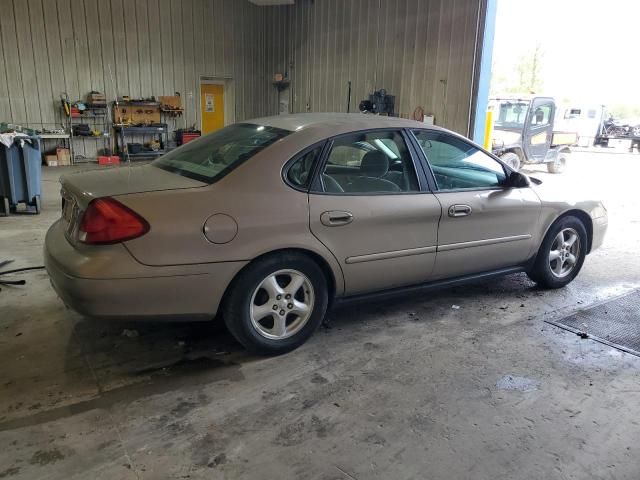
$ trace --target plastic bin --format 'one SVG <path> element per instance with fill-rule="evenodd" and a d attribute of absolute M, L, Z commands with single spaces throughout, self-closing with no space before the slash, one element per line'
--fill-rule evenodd
<path fill-rule="evenodd" d="M 27 211 L 33 213 L 41 213 L 41 159 L 39 137 L 17 137 L 10 149 L 0 143 L 0 214 L 6 215 L 15 211 L 18 203 L 26 203 Z M 24 140 L 24 146 L 19 145 Z"/>

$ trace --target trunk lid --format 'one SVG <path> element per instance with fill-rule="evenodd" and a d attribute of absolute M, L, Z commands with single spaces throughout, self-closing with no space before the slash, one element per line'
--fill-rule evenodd
<path fill-rule="evenodd" d="M 156 191 L 196 188 L 207 186 L 205 183 L 162 170 L 149 164 L 143 165 L 94 170 L 73 173 L 62 176 L 61 180 L 62 212 L 62 221 L 67 239 L 74 245 L 77 241 L 77 230 L 83 213 L 89 203 L 94 199 L 107 196 L 116 197 L 123 195 Z"/>
<path fill-rule="evenodd" d="M 72 197 L 83 210 L 92 199 L 108 196 L 115 197 L 122 195 L 163 190 L 169 190 L 204 187 L 206 183 L 165 171 L 150 164 L 142 165 L 95 170 L 73 173 L 65 175 L 61 178 L 63 192 Z"/>

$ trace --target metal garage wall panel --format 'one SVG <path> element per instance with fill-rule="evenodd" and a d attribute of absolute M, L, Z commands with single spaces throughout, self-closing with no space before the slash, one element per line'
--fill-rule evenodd
<path fill-rule="evenodd" d="M 196 109 L 198 109 L 197 95 L 195 95 L 196 90 L 196 86 L 198 82 L 195 71 L 194 42 L 193 7 L 195 2 L 191 1 L 182 5 L 182 70 L 184 78 L 183 89 L 178 91 L 183 92 L 183 102 L 185 106 L 185 112 L 184 117 L 187 125 L 196 124 Z"/>
<path fill-rule="evenodd" d="M 152 79 L 151 75 L 152 61 L 150 39 L 149 12 L 147 0 L 135 0 L 137 43 L 139 63 L 140 97 L 149 97 L 155 94 L 152 86 Z"/>
<path fill-rule="evenodd" d="M 7 81 L 8 93 L 11 115 L 11 121 L 18 122 L 26 122 L 26 113 L 25 100 L 23 90 L 21 68 L 19 57 L 13 4 L 12 0 L 0 0 L 0 9 L 3 13 L 0 16 L 0 27 L 3 43 L 3 52 Z"/>
<path fill-rule="evenodd" d="M 63 123 L 59 95 L 66 92 L 71 100 L 83 99 L 90 90 L 103 91 L 110 101 L 116 96 L 129 95 L 133 97 L 171 95 L 177 91 L 182 92 L 186 115 L 175 122 L 177 127 L 200 125 L 199 79 L 201 75 L 229 79 L 229 118 L 238 120 L 265 115 L 267 111 L 267 96 L 273 93 L 270 77 L 271 63 L 267 58 L 266 9 L 252 4 L 246 0 L 0 0 L 0 120 L 38 127 L 45 123 L 52 127 Z M 271 31 L 273 39 L 278 39 L 280 48 L 287 47 L 285 28 L 293 28 L 284 17 Z M 95 156 L 96 145 L 103 146 L 94 140 L 79 140 L 75 143 L 78 155 Z M 278 54 L 286 60 L 286 49 Z M 275 98 L 271 109 L 277 108 Z"/>
<path fill-rule="evenodd" d="M 199 76 L 228 79 L 229 118 L 239 120 L 278 112 L 278 93 L 271 83 L 274 72 L 288 73 L 292 86 L 284 92 L 291 112 L 318 111 L 347 111 L 347 81 L 352 80 L 351 111 L 356 111 L 358 103 L 376 89 L 385 88 L 396 97 L 396 112 L 409 117 L 418 105 L 435 114 L 437 123 L 467 134 L 480 0 L 298 0 L 294 5 L 258 7 L 244 0 L 0 0 L 0 119 L 16 123 L 61 122 L 58 94 L 66 91 L 72 100 L 83 97 L 92 89 L 104 91 L 109 99 L 126 94 L 133 96 L 168 95 L 181 91 L 186 114 L 176 122 L 178 127 L 200 123 Z"/>
<path fill-rule="evenodd" d="M 84 4 L 85 9 L 87 36 L 87 48 L 89 60 L 89 76 L 91 89 L 105 93 L 105 82 L 102 51 L 98 5 L 99 0 L 86 0 Z"/>
<path fill-rule="evenodd" d="M 52 108 L 47 108 L 54 102 L 51 87 L 51 81 L 48 63 L 47 49 L 42 6 L 42 0 L 28 0 L 28 7 L 31 26 L 31 42 L 33 46 L 35 75 L 35 79 L 37 84 L 37 90 L 39 110 L 35 115 L 41 115 L 43 121 L 55 123 L 55 116 Z"/>
<path fill-rule="evenodd" d="M 99 30 L 93 32 L 92 37 L 99 37 L 101 50 L 103 83 L 104 87 L 102 91 L 108 99 L 113 99 L 116 94 L 117 89 L 116 82 L 116 64 L 114 47 L 113 30 L 111 24 L 111 6 L 108 1 L 98 0 L 98 14 Z"/>
<path fill-rule="evenodd" d="M 4 54 L 4 45 L 1 26 L 0 22 L 0 58 L 0 82 L 0 118 L 11 118 L 11 109 L 9 101 L 9 93 L 7 75 Z"/>
<path fill-rule="evenodd" d="M 149 45 L 149 69 L 151 78 L 150 83 L 150 90 L 152 94 L 159 92 L 166 93 L 163 83 L 163 60 L 162 39 L 160 23 L 160 2 L 157 0 L 148 0 L 147 11 L 147 22 Z"/>
<path fill-rule="evenodd" d="M 16 25 L 25 25 L 26 28 L 16 28 L 17 44 L 21 76 L 22 80 L 22 90 L 25 92 L 35 92 L 31 95 L 24 95 L 24 100 L 26 112 L 26 121 L 33 121 L 40 118 L 40 103 L 38 93 L 38 88 L 35 69 L 34 56 L 32 45 L 31 32 L 31 25 L 28 6 L 22 3 L 18 8 L 14 8 Z"/>
<path fill-rule="evenodd" d="M 286 46 L 282 46 L 280 36 L 267 35 L 271 73 L 282 71 L 284 66 L 290 66 L 292 111 L 347 111 L 347 81 L 352 80 L 352 96 L 351 111 L 356 111 L 359 102 L 375 89 L 384 88 L 396 97 L 396 112 L 411 118 L 415 107 L 422 106 L 426 112 L 435 114 L 437 123 L 464 134 L 468 134 L 475 46 L 478 33 L 477 21 L 481 0 L 297 0 L 294 6 L 266 7 L 268 34 L 284 19 L 290 22 L 291 33 Z M 269 96 L 270 113 L 278 112 L 273 91 Z"/>
<path fill-rule="evenodd" d="M 75 47 L 75 53 L 76 69 L 78 81 L 78 89 L 80 96 L 92 89 L 89 62 L 89 56 L 87 30 L 87 19 L 85 9 L 85 0 L 71 0 L 72 41 Z"/>

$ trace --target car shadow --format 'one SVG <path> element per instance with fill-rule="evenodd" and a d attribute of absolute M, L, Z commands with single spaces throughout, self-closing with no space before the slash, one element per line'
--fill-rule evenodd
<path fill-rule="evenodd" d="M 178 371 L 182 374 L 206 370 L 223 368 L 227 365 L 238 364 L 253 359 L 229 333 L 221 321 L 205 322 L 148 322 L 104 321 L 84 318 L 74 324 L 73 334 L 75 341 L 79 344 L 86 362 L 93 372 L 102 390 L 109 390 L 112 384 L 121 384 L 123 377 L 134 381 L 141 378 L 161 376 L 169 377 Z"/>
<path fill-rule="evenodd" d="M 173 391 L 197 391 L 199 385 L 242 381 L 241 365 L 257 359 L 245 351 L 228 332 L 222 322 L 189 322 L 171 323 L 103 321 L 83 318 L 69 311 L 70 330 L 58 329 L 59 341 L 65 343 L 64 367 L 47 378 L 39 378 L 36 388 L 41 392 L 59 390 L 54 397 L 46 397 L 34 408 L 7 411 L 0 421 L 0 432 L 41 424 L 100 408 L 107 409 L 120 402 L 129 403 L 141 398 Z M 20 381 L 15 381 L 16 398 L 22 396 Z M 44 366 L 48 360 L 44 354 L 38 361 Z"/>
<path fill-rule="evenodd" d="M 345 326 L 360 321 L 368 316 L 391 315 L 396 315 L 419 310 L 426 310 L 437 316 L 441 309 L 449 309 L 454 305 L 463 305 L 470 300 L 483 304 L 494 304 L 496 300 L 504 302 L 518 302 L 523 301 L 530 297 L 543 295 L 545 290 L 538 287 L 524 273 L 520 273 L 453 287 L 445 287 L 434 289 L 426 287 L 422 290 L 399 291 L 388 297 L 379 298 L 365 296 L 353 302 L 340 303 L 338 301 L 329 313 L 326 326 L 340 325 Z"/>
<path fill-rule="evenodd" d="M 244 380 L 242 366 L 259 359 L 247 352 L 231 335 L 221 321 L 205 322 L 121 322 L 86 319 L 69 311 L 70 332 L 66 332 L 59 340 L 66 342 L 64 371 L 55 378 L 44 378 L 38 388 L 45 392 L 50 384 L 65 385 L 65 401 L 37 411 L 24 411 L 0 420 L 0 431 L 40 424 L 98 408 L 109 408 L 118 403 L 129 403 L 137 399 L 173 391 L 197 392 L 201 385 L 216 383 L 223 385 Z M 481 283 L 420 292 L 400 293 L 384 300 L 364 299 L 362 303 L 336 306 L 327 314 L 328 320 L 321 329 L 357 330 L 363 321 L 368 323 L 367 331 L 385 328 L 387 322 L 400 323 L 404 317 L 436 322 L 456 304 L 464 305 L 470 300 L 493 306 L 497 297 L 506 303 L 541 294 L 522 274 Z M 47 362 L 44 355 L 40 361 Z"/>

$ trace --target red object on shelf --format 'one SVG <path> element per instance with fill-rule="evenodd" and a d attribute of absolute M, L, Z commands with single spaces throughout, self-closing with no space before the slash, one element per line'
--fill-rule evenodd
<path fill-rule="evenodd" d="M 98 156 L 98 164 L 101 165 L 110 165 L 119 164 L 120 162 L 120 157 L 118 156 Z"/>
<path fill-rule="evenodd" d="M 70 113 L 71 117 L 80 117 L 81 114 L 79 109 L 76 107 L 71 107 L 70 109 Z"/>
<path fill-rule="evenodd" d="M 181 143 L 182 145 L 187 143 L 200 137 L 200 133 L 184 133 L 182 134 Z"/>

